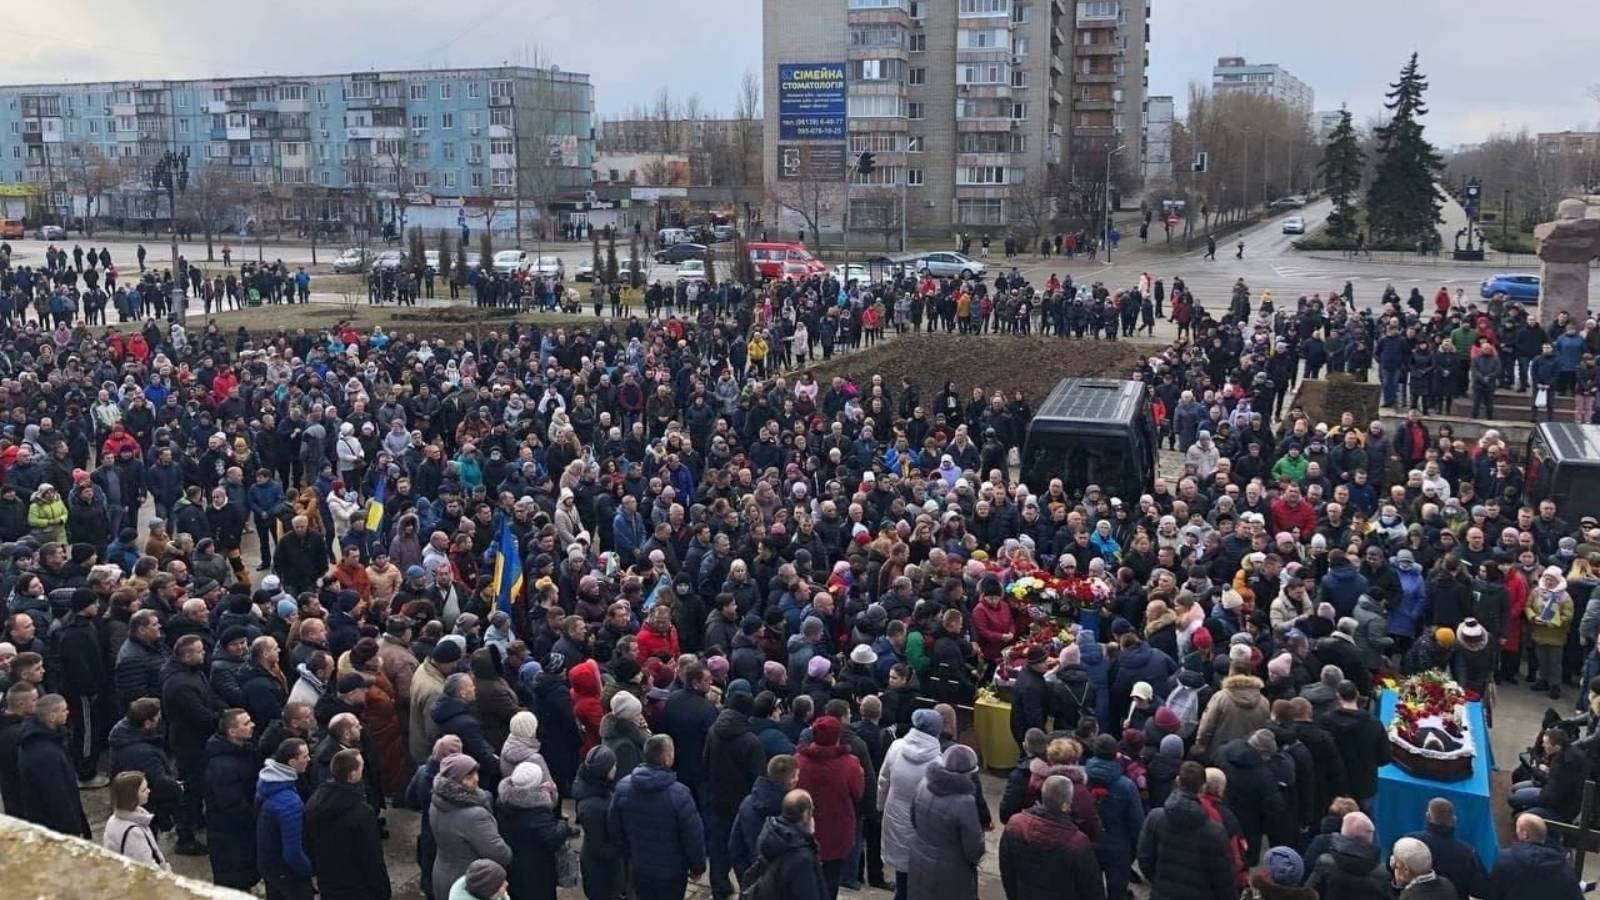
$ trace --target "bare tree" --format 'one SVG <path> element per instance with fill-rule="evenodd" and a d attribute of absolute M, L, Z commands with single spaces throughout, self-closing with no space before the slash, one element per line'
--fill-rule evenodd
<path fill-rule="evenodd" d="M 122 185 L 127 180 L 125 171 L 105 156 L 98 145 L 90 143 L 73 144 L 69 151 L 68 184 L 71 190 L 85 196 L 85 211 L 84 224 L 87 235 L 92 238 L 97 206 L 103 196 Z"/>
<path fill-rule="evenodd" d="M 221 233 L 234 227 L 236 218 L 250 201 L 250 195 L 227 166 L 214 163 L 206 163 L 191 172 L 187 190 L 178 195 L 180 212 L 185 217 L 193 220 L 204 234 L 208 262 L 215 261 L 214 239 Z"/>
<path fill-rule="evenodd" d="M 819 228 L 835 183 L 816 179 L 800 179 L 792 181 L 781 181 L 768 187 L 767 195 L 772 202 L 783 209 L 792 211 L 802 219 L 814 242 L 819 238 Z"/>

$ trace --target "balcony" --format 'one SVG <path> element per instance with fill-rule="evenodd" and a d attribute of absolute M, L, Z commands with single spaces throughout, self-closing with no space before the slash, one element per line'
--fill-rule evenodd
<path fill-rule="evenodd" d="M 904 47 L 884 47 L 851 47 L 846 50 L 846 60 L 896 59 L 902 61 L 908 61 L 911 55 L 908 49 Z"/>
<path fill-rule="evenodd" d="M 488 103 L 490 107 L 511 107 L 513 104 L 513 97 L 503 95 L 501 96 L 490 96 Z"/>
<path fill-rule="evenodd" d="M 912 23 L 908 10 L 899 8 L 879 8 L 875 9 L 849 9 L 848 14 L 848 21 L 850 25 L 870 25 L 874 24 L 895 25 L 909 27 Z"/>
<path fill-rule="evenodd" d="M 1083 44 L 1074 44 L 1074 53 L 1078 58 L 1097 57 L 1112 57 L 1118 55 L 1121 49 L 1109 43 L 1103 43 Z"/>
<path fill-rule="evenodd" d="M 983 48 L 957 48 L 956 55 L 958 62 L 996 62 L 1009 63 L 1012 57 L 1009 47 L 987 47 Z"/>
<path fill-rule="evenodd" d="M 1074 100 L 1073 106 L 1075 110 L 1086 111 L 1108 111 L 1114 108 L 1114 101 L 1109 98 L 1079 98 Z"/>
<path fill-rule="evenodd" d="M 1065 64 L 1060 57 L 1056 55 L 1052 55 L 1049 59 L 1049 66 L 1052 76 L 1059 77 L 1065 74 L 1066 70 Z"/>
<path fill-rule="evenodd" d="M 222 141 L 227 139 L 227 128 L 211 128 L 209 131 L 209 139 L 215 141 Z"/>
<path fill-rule="evenodd" d="M 1059 106 L 1064 102 L 1064 98 L 1062 94 L 1059 90 L 1052 88 L 1049 95 L 1050 103 L 1055 106 Z"/>
<path fill-rule="evenodd" d="M 25 132 L 21 135 L 23 144 L 28 145 L 38 145 L 44 142 L 43 133 L 35 131 L 33 132 Z"/>
<path fill-rule="evenodd" d="M 1000 133 L 1009 132 L 1015 127 L 1020 127 L 1020 121 L 1004 117 L 985 117 L 981 118 L 960 118 L 956 119 L 957 132 Z"/>
<path fill-rule="evenodd" d="M 1005 83 L 988 83 L 980 84 L 957 85 L 957 90 L 960 97 L 966 99 L 999 98 L 1008 98 L 1012 96 L 1012 87 Z"/>
<path fill-rule="evenodd" d="M 1072 75 L 1074 81 L 1081 84 L 1115 84 L 1119 77 L 1113 72 L 1095 72 L 1089 73 L 1077 72 Z"/>
<path fill-rule="evenodd" d="M 282 126 L 276 129 L 277 136 L 280 140 L 295 141 L 305 141 L 310 139 L 310 131 L 309 127 L 294 126 Z"/>

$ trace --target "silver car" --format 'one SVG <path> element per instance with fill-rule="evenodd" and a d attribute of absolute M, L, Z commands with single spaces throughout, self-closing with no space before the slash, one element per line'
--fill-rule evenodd
<path fill-rule="evenodd" d="M 985 270 L 985 264 L 953 252 L 936 252 L 927 254 L 918 259 L 917 264 L 918 271 L 938 277 L 958 277 L 969 278 L 981 276 Z"/>

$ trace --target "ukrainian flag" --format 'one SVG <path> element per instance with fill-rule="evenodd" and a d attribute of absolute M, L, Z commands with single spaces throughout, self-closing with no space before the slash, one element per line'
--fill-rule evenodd
<path fill-rule="evenodd" d="M 374 495 L 368 506 L 366 518 L 366 527 L 368 531 L 377 534 L 384 517 L 387 489 L 387 477 L 379 479 Z"/>
<path fill-rule="evenodd" d="M 496 607 L 510 615 L 512 611 L 512 599 L 522 591 L 523 581 L 523 570 L 518 542 L 511 528 L 511 521 L 509 517 L 503 520 L 495 551 L 493 580 L 491 586 L 496 598 Z"/>

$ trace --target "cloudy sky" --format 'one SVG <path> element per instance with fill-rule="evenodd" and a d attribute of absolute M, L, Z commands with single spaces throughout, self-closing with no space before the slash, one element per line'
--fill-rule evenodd
<path fill-rule="evenodd" d="M 352 71 L 375 68 L 483 65 L 523 61 L 541 50 L 563 68 L 591 73 L 601 115 L 619 114 L 668 85 L 676 95 L 698 94 L 706 108 L 731 110 L 742 71 L 760 68 L 761 0 L 462 0 L 402 4 L 387 0 L 282 0 L 245 6 L 194 0 L 123 0 L 111 14 L 102 0 L 58 0 L 46 5 L 0 0 L 10 34 L 2 79 L 12 82 Z M 1359 121 L 1377 113 L 1384 87 L 1415 49 L 1431 82 L 1429 127 L 1437 144 L 1448 147 L 1506 129 L 1556 130 L 1600 124 L 1600 104 L 1586 96 L 1599 79 L 1589 42 L 1600 27 L 1598 0 L 1349 0 L 1315 5 L 1277 0 L 1153 0 L 1151 92 L 1184 96 L 1190 81 L 1206 80 L 1217 55 L 1235 55 L 1284 65 L 1314 88 L 1319 110 L 1348 103 Z M 268 10 L 266 22 L 240 13 L 248 8 Z"/>

